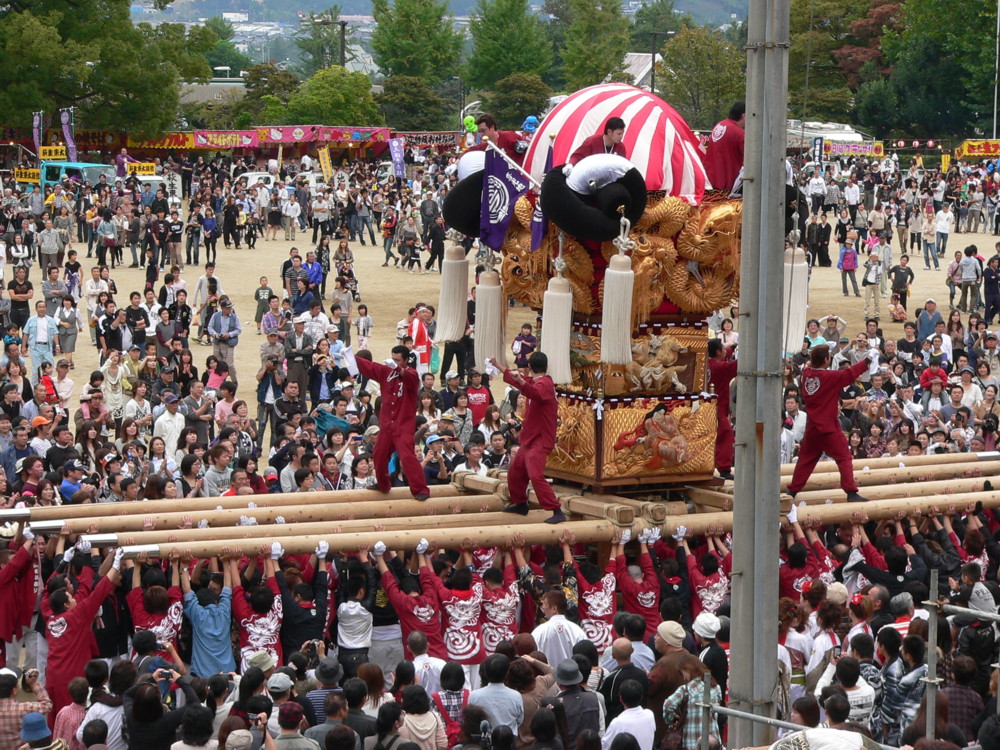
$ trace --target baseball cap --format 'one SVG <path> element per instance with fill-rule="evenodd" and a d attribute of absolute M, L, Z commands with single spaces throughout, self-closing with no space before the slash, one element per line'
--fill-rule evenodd
<path fill-rule="evenodd" d="M 253 736 L 249 730 L 243 729 L 231 731 L 226 740 L 225 750 L 251 750 L 253 743 Z"/>
<path fill-rule="evenodd" d="M 459 376 L 458 372 L 454 370 L 449 370 L 446 374 L 445 378 L 448 380 L 456 378 L 460 377 Z"/>
<path fill-rule="evenodd" d="M 70 460 L 65 463 L 63 467 L 64 471 L 68 472 L 75 471 L 87 471 L 86 467 L 76 460 Z"/>
<path fill-rule="evenodd" d="M 233 307 L 232 301 L 228 297 L 221 299 L 221 307 L 229 309 Z"/>
<path fill-rule="evenodd" d="M 269 336 L 274 335 L 278 335 L 278 329 L 274 328 L 270 328 L 266 330 L 266 335 Z"/>
<path fill-rule="evenodd" d="M 169 392 L 164 396 L 163 400 L 165 404 L 175 403 L 179 400 L 177 396 L 173 392 Z"/>
<path fill-rule="evenodd" d="M 267 681 L 267 690 L 273 694 L 282 694 L 293 688 L 293 682 L 286 674 L 278 672 L 271 676 Z"/>
<path fill-rule="evenodd" d="M 429 446 L 435 443 L 443 440 L 443 437 L 439 435 L 432 435 L 427 438 L 425 442 L 427 446 Z"/>
<path fill-rule="evenodd" d="M 36 428 L 40 426 L 52 424 L 52 420 L 42 416 L 36 416 L 32 421 L 32 427 Z"/>
<path fill-rule="evenodd" d="M 293 700 L 280 704 L 278 721 L 280 726 L 285 727 L 293 727 L 302 721 L 304 715 L 304 711 L 301 705 Z M 290 684 L 291 680 L 287 676 L 282 675 Z"/>

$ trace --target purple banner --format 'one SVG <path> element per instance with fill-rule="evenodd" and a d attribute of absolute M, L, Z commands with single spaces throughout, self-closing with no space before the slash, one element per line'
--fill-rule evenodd
<path fill-rule="evenodd" d="M 531 241 L 530 250 L 533 252 L 539 249 L 547 233 L 548 222 L 543 216 L 540 204 L 540 198 L 535 202 L 535 209 L 532 216 L 531 225 Z M 545 174 L 552 169 L 553 149 L 552 142 L 550 139 L 550 145 L 547 154 L 544 169 Z"/>
<path fill-rule="evenodd" d="M 38 154 L 42 143 L 42 123 L 44 112 L 42 111 L 33 112 L 32 136 L 36 155 Z"/>
<path fill-rule="evenodd" d="M 391 138 L 388 142 L 389 144 L 390 156 L 393 166 L 393 172 L 396 177 L 401 179 L 405 177 L 405 169 L 403 145 L 402 139 L 398 138 Z"/>
<path fill-rule="evenodd" d="M 69 161 L 77 161 L 77 149 L 74 134 L 74 117 L 72 108 L 60 109 L 60 118 L 62 125 L 64 139 L 67 150 L 67 156 Z"/>
<path fill-rule="evenodd" d="M 493 250 L 499 249 L 504 239 L 517 199 L 528 190 L 528 180 L 491 147 L 486 152 L 483 180 L 480 229 L 480 240 Z"/>

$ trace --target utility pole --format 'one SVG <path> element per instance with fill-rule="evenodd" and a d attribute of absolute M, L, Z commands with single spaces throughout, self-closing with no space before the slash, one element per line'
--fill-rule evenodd
<path fill-rule="evenodd" d="M 737 382 L 733 562 L 733 626 L 731 640 L 730 708 L 774 718 L 777 672 L 778 572 L 782 345 L 783 337 L 774 333 L 782 325 L 786 127 L 790 0 L 750 0 L 748 19 L 746 111 L 740 305 L 740 350 Z M 734 718 L 730 725 L 730 746 L 739 747 L 769 745 L 773 740 L 773 730 L 764 724 Z"/>
<path fill-rule="evenodd" d="M 655 85 L 656 69 L 655 71 L 657 50 L 657 37 L 662 36 L 667 38 L 671 37 L 676 33 L 673 31 L 651 31 L 651 60 L 650 83 L 650 93 L 656 95 Z"/>
<path fill-rule="evenodd" d="M 340 66 L 346 69 L 346 32 L 347 22 L 342 20 L 339 21 L 340 33 Z"/>

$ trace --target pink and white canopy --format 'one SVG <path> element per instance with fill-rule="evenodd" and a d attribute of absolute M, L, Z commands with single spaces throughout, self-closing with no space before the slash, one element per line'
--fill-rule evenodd
<path fill-rule="evenodd" d="M 626 123 L 624 143 L 628 158 L 645 177 L 647 189 L 651 191 L 662 190 L 697 204 L 701 201 L 708 182 L 698 149 L 698 141 L 685 121 L 671 106 L 658 97 L 635 87 L 624 84 L 602 84 L 583 89 L 567 97 L 550 112 L 536 131 L 524 161 L 525 168 L 540 182 L 543 176 L 550 134 L 555 134 L 552 165 L 563 165 L 586 137 L 602 132 L 606 119 L 620 116 Z"/>

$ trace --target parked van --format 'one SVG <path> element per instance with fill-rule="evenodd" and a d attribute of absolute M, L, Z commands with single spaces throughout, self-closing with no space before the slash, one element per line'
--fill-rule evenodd
<path fill-rule="evenodd" d="M 40 183 L 43 190 L 61 181 L 64 176 L 72 180 L 82 183 L 86 182 L 93 186 L 98 184 L 103 174 L 108 185 L 113 185 L 117 178 L 115 166 L 106 164 L 89 163 L 62 161 L 47 161 L 42 163 L 40 170 Z"/>

